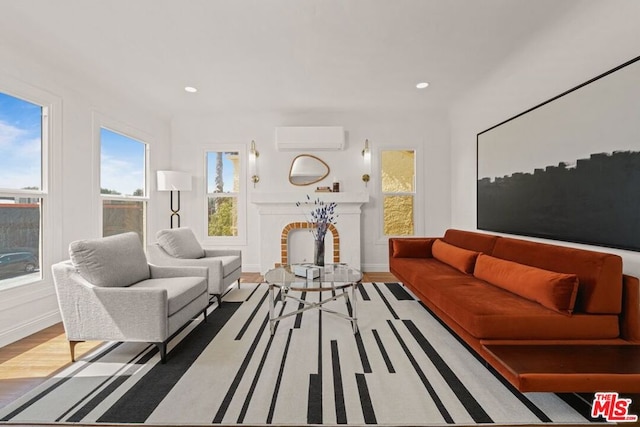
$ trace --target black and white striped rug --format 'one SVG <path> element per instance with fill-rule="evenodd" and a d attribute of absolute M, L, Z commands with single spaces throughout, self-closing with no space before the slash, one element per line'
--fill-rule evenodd
<path fill-rule="evenodd" d="M 349 322 L 331 314 L 313 310 L 281 320 L 273 336 L 269 335 L 267 285 L 245 284 L 228 292 L 220 309 L 212 307 L 208 322 L 194 321 L 170 342 L 167 364 L 160 364 L 156 347 L 140 343 L 109 343 L 69 367 L 32 392 L 0 410 L 0 421 L 15 423 L 46 422 L 175 424 L 180 425 L 230 424 L 281 425 L 328 424 L 433 425 L 589 423 L 588 406 L 582 410 L 565 397 L 551 393 L 519 393 L 485 367 L 417 301 L 398 283 L 366 283 L 359 287 L 357 306 L 360 333 L 354 335 Z M 299 303 L 288 299 L 285 304 L 277 302 L 276 311 L 286 313 L 298 309 Z M 352 307 L 339 298 L 329 308 L 348 314 Z M 308 302 L 329 296 L 309 292 L 300 296 Z"/>

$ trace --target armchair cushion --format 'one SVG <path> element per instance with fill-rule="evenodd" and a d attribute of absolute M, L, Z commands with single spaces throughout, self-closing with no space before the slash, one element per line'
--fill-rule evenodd
<path fill-rule="evenodd" d="M 195 259 L 204 257 L 205 253 L 203 249 L 190 228 L 186 227 L 182 228 L 161 230 L 157 232 L 156 237 L 159 245 L 170 255 L 176 258 L 189 259 Z"/>
<path fill-rule="evenodd" d="M 84 279 L 97 286 L 106 287 L 124 287 L 151 277 L 145 254 L 137 233 L 130 232 L 98 239 L 79 240 L 71 243 L 69 247 L 69 252 L 73 265 Z"/>
<path fill-rule="evenodd" d="M 207 281 L 201 277 L 176 277 L 174 278 L 166 278 L 150 279 L 142 281 L 131 286 L 131 288 L 140 289 L 155 289 L 166 290 L 167 294 L 168 308 L 168 317 L 178 312 L 202 294 L 207 292 Z"/>
<path fill-rule="evenodd" d="M 216 257 L 222 262 L 223 277 L 226 277 L 241 268 L 241 260 L 239 256 L 220 256 Z"/>

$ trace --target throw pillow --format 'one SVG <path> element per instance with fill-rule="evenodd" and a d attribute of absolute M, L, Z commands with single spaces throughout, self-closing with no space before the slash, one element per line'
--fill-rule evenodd
<path fill-rule="evenodd" d="M 578 290 L 578 277 L 574 274 L 559 273 L 493 257 L 483 254 L 477 259 L 474 276 L 478 278 L 530 300 L 538 303 L 548 308 L 563 314 L 572 314 Z"/>
<path fill-rule="evenodd" d="M 430 251 L 431 244 L 433 239 L 407 238 L 402 239 L 393 239 L 393 258 L 426 258 L 431 256 Z"/>
<path fill-rule="evenodd" d="M 475 263 L 478 256 L 479 252 L 472 251 L 455 246 L 438 239 L 433 244 L 432 251 L 433 257 L 444 263 L 449 265 L 464 273 L 469 274 L 473 272 Z"/>
<path fill-rule="evenodd" d="M 150 278 L 150 273 L 146 257 L 139 237 L 136 233 L 131 232 L 97 239 L 73 241 L 69 247 L 69 254 L 73 264 L 81 276 L 93 285 L 107 287 L 124 287 Z"/>
<path fill-rule="evenodd" d="M 159 245 L 170 255 L 175 258 L 190 259 L 195 259 L 204 257 L 205 253 L 203 249 L 190 228 L 186 227 L 182 228 L 161 230 L 157 232 L 156 237 Z"/>

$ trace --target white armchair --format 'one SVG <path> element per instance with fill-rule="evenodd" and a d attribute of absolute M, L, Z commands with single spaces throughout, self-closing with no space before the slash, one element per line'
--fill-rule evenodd
<path fill-rule="evenodd" d="M 163 364 L 166 359 L 166 343 L 185 324 L 202 313 L 206 319 L 206 309 L 208 305 L 207 268 L 189 267 L 172 268 L 149 265 L 137 234 L 127 233 L 105 238 L 72 242 L 69 248 L 71 260 L 58 263 L 52 266 L 55 287 L 66 336 L 70 344 L 71 360 L 75 361 L 74 348 L 77 343 L 87 340 L 147 342 L 157 345 Z"/>
<path fill-rule="evenodd" d="M 208 280 L 209 294 L 215 296 L 220 304 L 222 295 L 235 281 L 240 288 L 242 260 L 241 251 L 230 249 L 203 249 L 191 229 L 185 227 L 181 228 L 160 230 L 156 235 L 157 243 L 147 246 L 147 256 L 151 264 L 166 266 L 199 266 L 208 268 Z"/>

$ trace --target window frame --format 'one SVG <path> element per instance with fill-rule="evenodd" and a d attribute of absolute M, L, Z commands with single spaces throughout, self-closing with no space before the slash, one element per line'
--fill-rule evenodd
<path fill-rule="evenodd" d="M 404 146 L 383 145 L 385 146 L 377 146 L 375 155 L 372 161 L 372 169 L 375 170 L 379 179 L 376 182 L 376 194 L 379 201 L 380 199 L 380 207 L 377 219 L 378 225 L 378 238 L 375 244 L 382 245 L 387 245 L 389 238 L 402 237 L 412 237 L 419 236 L 424 234 L 424 221 L 419 221 L 423 216 L 423 172 L 423 162 L 420 148 L 416 146 L 402 145 Z M 414 151 L 414 192 L 410 192 L 386 193 L 382 191 L 382 160 L 382 151 Z M 414 196 L 413 217 L 414 231 L 413 235 L 402 235 L 400 236 L 384 234 L 384 197 L 387 195 L 410 195 Z"/>
<path fill-rule="evenodd" d="M 246 245 L 247 239 L 247 198 L 248 184 L 247 173 L 248 175 L 247 163 L 249 146 L 246 144 L 216 144 L 205 147 L 203 151 L 203 167 L 202 167 L 204 179 L 203 191 L 204 197 L 202 198 L 204 215 L 203 228 L 203 243 L 214 246 L 237 246 Z M 231 194 L 229 193 L 208 193 L 208 154 L 216 152 L 237 152 L 239 157 L 238 183 L 239 187 L 236 194 L 238 221 L 237 219 L 238 231 L 237 236 L 208 236 L 209 217 L 208 208 L 209 197 L 214 197 L 218 194 Z"/>
<path fill-rule="evenodd" d="M 94 112 L 93 115 L 93 121 L 95 156 L 96 172 L 94 175 L 95 182 L 94 186 L 97 199 L 95 206 L 95 217 L 98 218 L 97 225 L 97 236 L 104 236 L 104 220 L 103 216 L 104 208 L 104 202 L 107 200 L 114 200 L 132 202 L 142 202 L 143 210 L 143 229 L 142 244 L 145 249 L 148 241 L 150 187 L 149 189 L 150 177 L 150 153 L 151 137 L 145 133 L 135 128 L 117 121 L 113 120 Z M 143 196 L 105 194 L 101 194 L 102 166 L 101 148 L 102 150 L 101 131 L 103 128 L 109 131 L 123 136 L 141 143 L 144 147 Z"/>
<path fill-rule="evenodd" d="M 53 190 L 58 187 L 61 181 L 62 149 L 62 101 L 60 97 L 22 82 L 8 78 L 0 75 L 0 92 L 7 95 L 38 105 L 42 108 L 41 124 L 41 151 L 40 190 L 26 190 L 7 188 L 0 188 L 0 194 L 4 196 L 36 198 L 40 198 L 40 221 L 39 254 L 40 274 L 38 278 L 17 277 L 0 281 L 0 292 L 15 288 L 43 285 L 52 281 L 52 274 L 49 267 L 54 261 L 64 256 L 62 250 L 54 243 L 62 240 L 62 227 L 52 226 L 62 222 L 60 210 L 60 201 Z"/>

